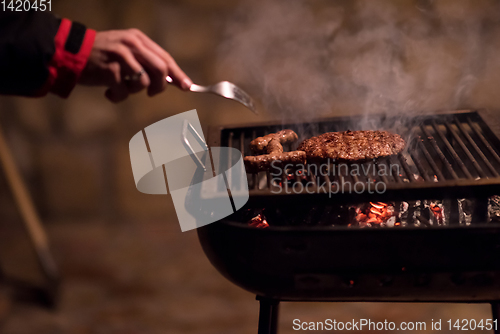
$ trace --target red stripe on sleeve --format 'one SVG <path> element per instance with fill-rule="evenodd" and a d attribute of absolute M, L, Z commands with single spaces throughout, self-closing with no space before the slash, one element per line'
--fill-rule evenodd
<path fill-rule="evenodd" d="M 80 50 L 77 54 L 72 54 L 64 49 L 71 28 L 72 22 L 67 19 L 62 19 L 59 29 L 56 34 L 54 39 L 55 45 L 55 51 L 52 59 L 49 64 L 49 76 L 45 84 L 36 95 L 41 96 L 45 95 L 49 91 L 64 98 L 68 97 L 70 93 L 75 86 L 87 62 L 90 55 L 95 38 L 96 32 L 87 28 Z"/>

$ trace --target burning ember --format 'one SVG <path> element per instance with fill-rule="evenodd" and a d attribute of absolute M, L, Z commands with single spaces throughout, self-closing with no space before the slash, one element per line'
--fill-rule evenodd
<path fill-rule="evenodd" d="M 434 215 L 439 225 L 443 225 L 444 221 L 443 212 L 442 208 L 435 204 L 430 203 L 430 209 L 431 211 Z"/>
<path fill-rule="evenodd" d="M 299 207 L 294 208 L 288 207 L 271 211 L 264 214 L 264 208 L 258 209 L 248 209 L 243 212 L 242 222 L 256 228 L 267 228 L 271 225 L 276 226 L 347 226 L 353 228 L 361 228 L 402 227 L 411 226 L 418 227 L 445 226 L 450 224 L 449 220 L 454 206 L 456 218 L 451 224 L 467 226 L 471 224 L 473 213 L 476 207 L 474 200 L 466 199 L 448 200 L 426 200 L 386 202 L 368 202 L 359 204 L 343 205 L 311 206 L 306 209 Z M 488 222 L 495 222 L 500 223 L 500 196 L 491 196 L 488 201 Z"/>
<path fill-rule="evenodd" d="M 500 222 L 500 196 L 492 196 L 489 200 L 489 214 L 488 214 L 490 222 Z"/>
<path fill-rule="evenodd" d="M 403 202 L 395 203 L 371 202 L 354 207 L 356 215 L 351 225 L 361 227 L 389 227 L 406 226 L 410 225 L 419 226 L 446 225 L 447 221 L 444 211 L 444 205 L 442 201 L 425 201 Z"/>
<path fill-rule="evenodd" d="M 263 213 L 259 213 L 256 217 L 252 218 L 248 223 L 248 225 L 253 227 L 260 228 L 268 228 L 269 226 L 265 218 L 262 214 Z"/>
<path fill-rule="evenodd" d="M 361 227 L 380 226 L 394 226 L 400 225 L 396 220 L 396 211 L 394 205 L 381 202 L 369 202 L 369 203 L 355 208 L 356 215 L 355 220 L 357 224 Z"/>
<path fill-rule="evenodd" d="M 287 181 L 307 181 L 307 177 L 306 173 L 301 170 L 297 170 L 287 173 Z"/>

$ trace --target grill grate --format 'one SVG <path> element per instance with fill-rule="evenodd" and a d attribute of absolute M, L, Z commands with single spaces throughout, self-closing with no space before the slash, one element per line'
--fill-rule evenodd
<path fill-rule="evenodd" d="M 303 201 L 305 196 L 319 200 L 326 198 L 345 202 L 374 200 L 442 198 L 477 197 L 484 198 L 499 193 L 500 179 L 500 141 L 477 111 L 464 111 L 404 119 L 384 117 L 374 117 L 364 122 L 364 126 L 360 128 L 360 118 L 341 118 L 325 120 L 306 124 L 264 125 L 218 129 L 211 144 L 237 148 L 245 155 L 249 155 L 249 144 L 254 138 L 287 128 L 291 129 L 298 133 L 300 139 L 285 150 L 294 150 L 303 139 L 326 132 L 352 130 L 385 129 L 401 134 L 407 143 L 405 150 L 398 155 L 355 164 L 333 164 L 303 170 L 305 177 L 288 180 L 287 176 L 290 170 L 284 172 L 279 175 L 263 172 L 248 175 L 251 202 L 267 201 L 271 195 L 274 201 L 284 198 L 290 202 L 293 198 Z M 374 192 L 370 193 L 369 184 L 382 183 L 386 190 L 382 193 Z"/>

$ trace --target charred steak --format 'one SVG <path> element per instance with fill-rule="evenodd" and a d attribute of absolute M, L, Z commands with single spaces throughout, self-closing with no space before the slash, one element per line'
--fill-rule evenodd
<path fill-rule="evenodd" d="M 321 135 L 304 140 L 299 146 L 297 150 L 306 152 L 307 161 L 315 161 L 327 159 L 334 159 L 337 161 L 344 161 L 348 162 L 368 160 L 380 157 L 390 156 L 401 152 L 405 146 L 405 142 L 400 135 L 391 133 L 387 131 L 380 131 L 367 130 L 363 131 L 355 131 L 333 132 L 325 133 Z"/>

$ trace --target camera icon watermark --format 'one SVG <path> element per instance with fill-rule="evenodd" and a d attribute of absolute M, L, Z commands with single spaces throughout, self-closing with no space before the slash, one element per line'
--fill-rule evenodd
<path fill-rule="evenodd" d="M 162 120 L 150 125 L 132 137 L 129 144 L 129 150 L 135 183 L 138 190 L 147 194 L 171 194 L 177 216 L 182 231 L 194 229 L 217 221 L 235 212 L 245 205 L 249 198 L 248 185 L 242 154 L 239 150 L 227 147 L 209 147 L 206 143 L 196 110 L 191 110 Z"/>

